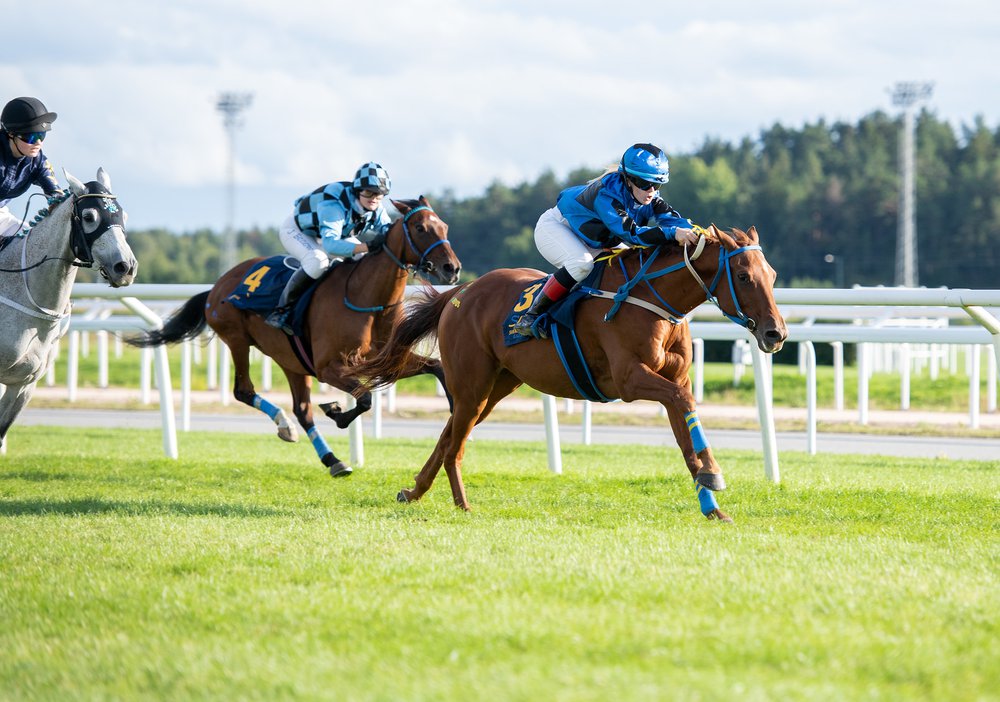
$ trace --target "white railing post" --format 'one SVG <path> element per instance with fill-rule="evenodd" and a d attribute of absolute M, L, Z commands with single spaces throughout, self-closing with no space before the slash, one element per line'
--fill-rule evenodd
<path fill-rule="evenodd" d="M 807 416 L 807 452 L 814 456 L 817 452 L 817 398 L 816 355 L 814 345 L 810 340 L 800 343 L 800 348 L 804 350 L 806 365 Z"/>
<path fill-rule="evenodd" d="M 752 344 L 752 356 L 756 390 L 757 405 L 759 422 L 761 427 L 765 476 L 770 482 L 779 483 L 780 479 L 773 413 L 773 394 L 771 370 L 768 357 L 761 351 L 757 345 Z"/>
<path fill-rule="evenodd" d="M 562 473 L 561 451 L 558 420 L 556 408 L 556 398 L 550 395 L 544 394 L 542 398 L 547 443 L 548 465 L 552 472 L 558 474 Z"/>

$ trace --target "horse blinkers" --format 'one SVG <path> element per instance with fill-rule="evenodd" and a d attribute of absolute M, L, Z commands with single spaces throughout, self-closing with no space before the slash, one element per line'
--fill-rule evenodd
<path fill-rule="evenodd" d="M 92 248 L 97 239 L 114 226 L 120 226 L 124 232 L 124 220 L 121 208 L 113 194 L 100 192 L 73 196 L 73 212 L 71 218 L 71 251 L 82 267 L 92 267 L 94 263 Z M 104 201 L 100 209 L 96 207 L 83 208 L 81 201 L 87 198 L 97 198 Z"/>

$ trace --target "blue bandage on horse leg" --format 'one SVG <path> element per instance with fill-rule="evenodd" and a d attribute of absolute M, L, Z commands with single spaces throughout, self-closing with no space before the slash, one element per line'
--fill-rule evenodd
<path fill-rule="evenodd" d="M 320 434 L 318 429 L 314 425 L 307 433 L 307 435 L 311 441 L 314 448 L 321 459 L 328 454 L 332 452 L 322 435 Z"/>
<path fill-rule="evenodd" d="M 281 410 L 276 406 L 258 394 L 255 394 L 252 401 L 253 407 L 263 412 L 273 420 L 275 420 Z"/>
<path fill-rule="evenodd" d="M 695 487 L 700 506 L 701 511 L 703 515 L 707 515 L 718 508 L 718 505 L 714 497 L 714 493 L 710 490 L 699 484 L 695 480 Z"/>
<path fill-rule="evenodd" d="M 686 424 L 692 439 L 695 452 L 699 453 L 703 450 L 709 447 L 708 441 L 696 412 L 692 411 L 685 415 Z"/>

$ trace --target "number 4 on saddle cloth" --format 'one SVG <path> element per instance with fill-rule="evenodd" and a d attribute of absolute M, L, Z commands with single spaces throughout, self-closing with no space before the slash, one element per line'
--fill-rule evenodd
<path fill-rule="evenodd" d="M 287 282 L 299 266 L 297 260 L 288 256 L 277 255 L 254 264 L 227 299 L 235 307 L 265 316 L 276 309 L 280 296 Z M 298 300 L 292 313 L 291 324 L 295 336 L 303 336 L 306 312 L 321 277 L 313 282 Z M 332 265 L 323 276 L 334 269 Z"/>
<path fill-rule="evenodd" d="M 598 259 L 591 273 L 564 298 L 554 303 L 550 309 L 538 317 L 537 324 L 547 330 L 566 372 L 577 391 L 586 399 L 595 402 L 609 402 L 614 401 L 600 392 L 584 359 L 575 330 L 575 308 L 580 301 L 593 295 L 591 290 L 596 287 L 607 264 L 607 259 Z M 523 291 L 503 323 L 504 339 L 505 346 L 511 346 L 534 339 L 534 336 L 526 336 L 513 331 L 515 322 L 530 306 L 534 296 L 541 288 L 547 277 L 535 281 Z"/>

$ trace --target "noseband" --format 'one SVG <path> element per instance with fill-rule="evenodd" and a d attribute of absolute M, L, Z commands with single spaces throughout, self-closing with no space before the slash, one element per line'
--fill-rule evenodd
<path fill-rule="evenodd" d="M 396 264 L 400 269 L 408 271 L 415 269 L 427 274 L 434 270 L 434 263 L 427 260 L 427 256 L 439 245 L 450 244 L 447 239 L 440 239 L 434 242 L 421 253 L 417 248 L 409 231 L 408 220 L 416 213 L 425 210 L 434 213 L 433 209 L 425 204 L 409 210 L 402 219 L 402 225 L 405 241 L 414 255 L 418 257 L 418 264 L 407 264 L 386 248 L 382 249 Z"/>

